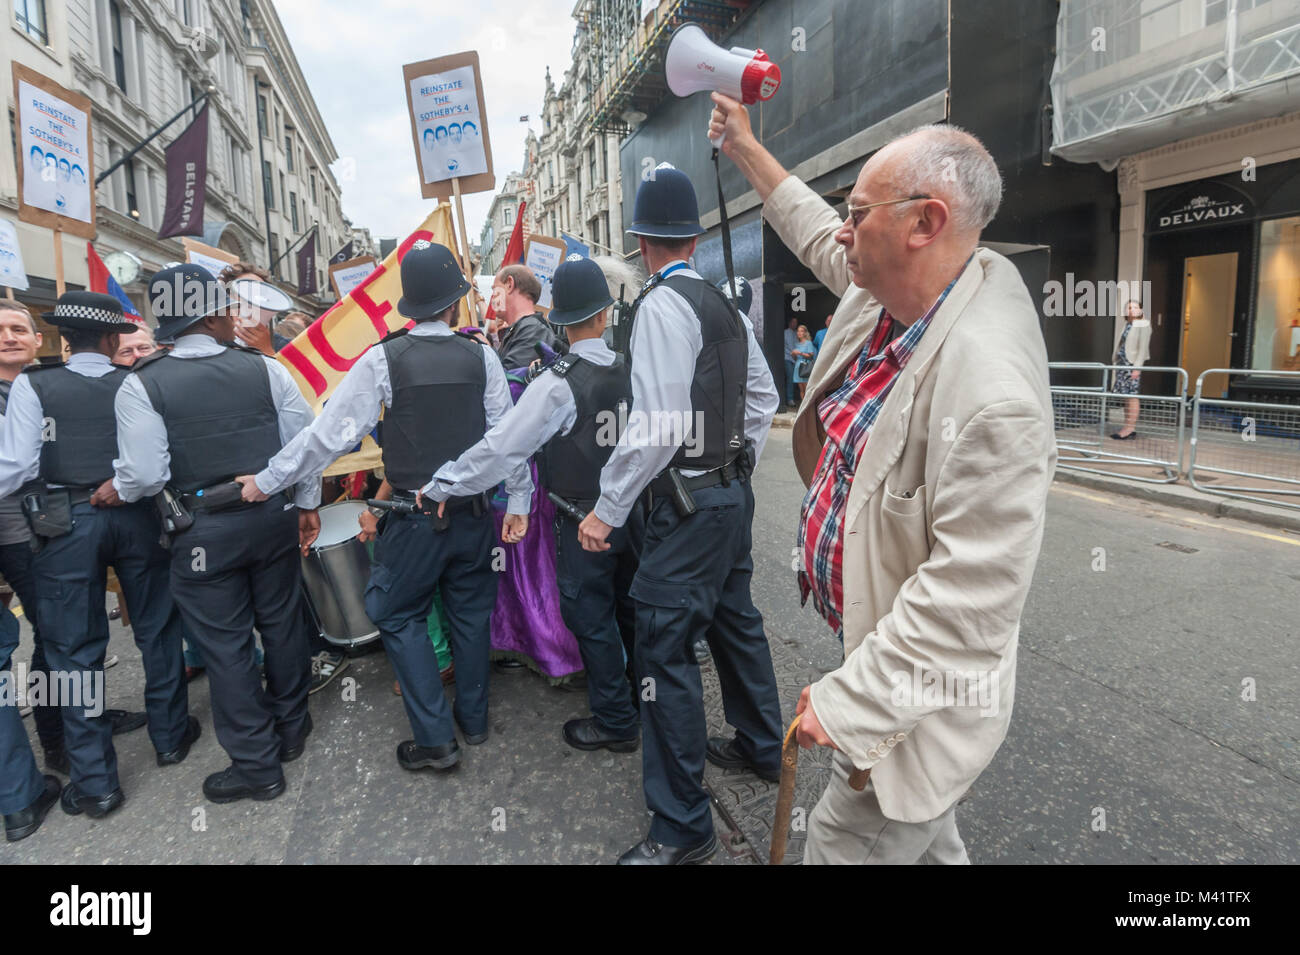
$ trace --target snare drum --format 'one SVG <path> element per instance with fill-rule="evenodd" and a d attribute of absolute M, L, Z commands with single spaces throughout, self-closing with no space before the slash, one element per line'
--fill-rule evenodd
<path fill-rule="evenodd" d="M 337 645 L 355 648 L 379 638 L 378 628 L 369 620 L 364 607 L 364 596 L 370 573 L 370 559 L 367 546 L 357 539 L 360 529 L 357 517 L 367 509 L 362 501 L 343 501 L 320 509 L 321 530 L 308 555 L 302 559 L 303 582 L 308 603 L 325 640 Z"/>

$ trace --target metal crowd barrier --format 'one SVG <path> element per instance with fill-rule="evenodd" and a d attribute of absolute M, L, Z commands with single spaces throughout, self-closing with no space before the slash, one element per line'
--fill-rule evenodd
<path fill-rule="evenodd" d="M 1058 453 L 1058 467 L 1154 483 L 1176 483 L 1182 473 L 1187 385 L 1187 374 L 1183 368 L 1147 366 L 1138 369 L 1145 381 L 1152 375 L 1175 375 L 1176 386 L 1172 394 L 1123 395 L 1113 390 L 1115 372 L 1130 373 L 1133 367 L 1093 363 L 1049 362 L 1049 373 L 1054 379 L 1061 373 L 1071 373 L 1071 377 L 1084 380 L 1085 384 L 1051 385 Z M 1123 428 L 1128 398 L 1139 399 L 1139 415 L 1136 425 L 1137 438 L 1120 441 L 1109 436 Z M 1141 472 L 1152 469 L 1160 473 L 1154 476 Z"/>
<path fill-rule="evenodd" d="M 1205 396 L 1202 392 L 1206 376 L 1221 374 L 1232 376 L 1250 375 L 1274 379 L 1300 379 L 1299 371 L 1268 371 L 1220 368 L 1205 371 L 1197 378 L 1194 395 L 1190 456 L 1187 471 L 1189 484 L 1199 490 L 1227 497 L 1300 509 L 1300 405 L 1232 400 Z M 1220 476 L 1246 479 L 1252 483 L 1218 483 Z"/>

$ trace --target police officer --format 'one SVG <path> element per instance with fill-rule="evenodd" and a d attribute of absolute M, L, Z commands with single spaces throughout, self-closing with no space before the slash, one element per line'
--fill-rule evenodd
<path fill-rule="evenodd" d="M 30 366 L 13 385 L 5 413 L 4 454 L 0 456 L 0 497 L 35 479 L 41 483 L 24 488 L 24 498 L 35 498 L 44 517 L 32 525 L 40 547 L 33 560 L 38 616 L 51 673 L 78 674 L 83 692 L 103 689 L 103 666 L 109 635 L 105 603 L 106 568 L 112 564 L 122 587 L 145 670 L 148 723 L 159 766 L 182 762 L 201 729 L 189 714 L 181 651 L 182 623 L 169 590 L 166 553 L 159 545 L 159 516 L 151 502 L 130 503 L 113 481 L 119 434 L 112 407 L 128 371 L 111 363 L 120 332 L 134 330 L 116 297 L 92 292 L 68 292 L 44 318 L 60 328 L 72 354 L 66 364 Z M 63 702 L 64 736 L 72 777 L 60 801 L 65 812 L 100 818 L 122 805 L 111 719 L 84 700 Z"/>
<path fill-rule="evenodd" d="M 422 492 L 434 501 L 487 491 L 541 448 L 541 475 L 544 488 L 564 499 L 571 510 L 587 512 L 599 496 L 600 471 L 617 440 L 619 421 L 626 416 L 632 392 L 626 366 L 602 340 L 609 308 L 614 303 L 600 267 L 577 254 L 559 266 L 553 277 L 551 323 L 563 327 L 570 349 L 528 386 L 513 409 L 470 449 L 440 468 Z M 610 534 L 608 551 L 586 552 L 578 542 L 576 519 L 560 507 L 556 514 L 557 578 L 563 621 L 576 638 L 586 672 L 591 717 L 566 721 L 562 734 L 568 745 L 585 750 L 634 751 L 638 744 L 638 719 L 633 688 L 625 675 L 636 613 L 627 592 L 636 569 L 640 513 Z"/>
<path fill-rule="evenodd" d="M 503 366 L 491 350 L 449 329 L 457 302 L 471 290 L 449 248 L 418 239 L 401 259 L 402 294 L 396 310 L 417 323 L 413 329 L 392 333 L 360 357 L 338 385 L 316 422 L 254 475 L 241 476 L 246 500 L 257 500 L 305 476 L 316 475 L 373 428 L 385 406 L 382 439 L 383 464 L 396 507 L 382 520 L 365 601 L 366 612 L 379 629 L 397 677 L 414 738 L 398 745 L 397 760 L 404 769 L 451 769 L 461 759 L 454 728 L 458 725 L 467 744 L 482 744 L 488 737 L 489 622 L 497 591 L 497 575 L 492 566 L 494 521 L 484 494 L 452 497 L 440 518 L 416 496 L 436 470 L 478 441 L 512 406 Z M 427 619 L 438 588 L 447 615 L 456 668 L 454 719 L 444 696 L 436 654 L 428 636 Z M 506 485 L 510 497 L 503 537 L 516 541 L 526 530 L 532 485 L 526 464 L 514 470 Z"/>
<path fill-rule="evenodd" d="M 10 669 L 11 655 L 18 645 L 20 628 L 17 620 L 7 607 L 0 606 L 0 682 L 0 758 L 0 811 L 4 814 L 6 840 L 15 843 L 38 830 L 45 816 L 59 798 L 60 783 L 57 777 L 39 772 L 15 699 L 19 688 Z"/>
<path fill-rule="evenodd" d="M 635 306 L 630 348 L 633 405 L 628 428 L 601 472 L 601 497 L 579 528 L 580 540 L 589 551 L 607 548 L 613 528 L 622 525 L 638 496 L 648 490 L 645 539 L 631 593 L 637 602 L 636 643 L 637 676 L 642 682 L 643 784 L 653 819 L 647 838 L 620 857 L 620 864 L 689 864 L 703 862 L 717 850 L 708 796 L 702 785 L 705 757 L 719 765 L 748 767 L 767 779 L 779 776 L 781 718 L 773 668 L 761 616 L 751 601 L 751 527 L 754 503 L 749 474 L 762 448 L 778 398 L 750 324 L 721 293 L 687 266 L 699 233 L 697 200 L 689 178 L 666 163 L 637 190 L 632 228 L 650 277 Z M 691 646 L 701 635 L 707 639 L 718 671 L 727 721 L 738 730 L 735 739 L 708 739 L 698 665 Z"/>
<path fill-rule="evenodd" d="M 279 493 L 263 504 L 244 505 L 232 477 L 257 469 L 312 420 L 312 413 L 290 375 L 277 361 L 242 346 L 232 346 L 236 318 L 216 280 L 201 267 L 186 264 L 165 269 L 150 278 L 149 293 L 160 341 L 176 340 L 173 348 L 138 360 L 118 393 L 115 409 L 121 443 L 115 483 L 124 501 L 142 500 L 167 489 L 194 523 L 171 534 L 170 585 L 192 637 L 207 665 L 215 732 L 233 764 L 207 777 L 202 788 L 209 801 L 224 803 L 246 798 L 273 800 L 286 788 L 281 764 L 300 756 L 312 727 L 306 699 L 310 680 L 307 635 L 301 610 L 299 546 L 304 552 L 319 532 L 319 482 L 300 484 L 291 509 L 287 493 Z M 265 690 L 254 657 L 254 625 L 261 636 L 265 662 Z"/>

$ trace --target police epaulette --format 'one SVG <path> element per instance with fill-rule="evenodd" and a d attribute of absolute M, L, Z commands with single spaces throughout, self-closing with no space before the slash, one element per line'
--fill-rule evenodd
<path fill-rule="evenodd" d="M 28 366 L 23 369 L 23 373 L 33 373 L 53 368 L 61 368 L 66 366 L 66 362 L 61 361 L 55 362 L 42 362 Z"/>
<path fill-rule="evenodd" d="M 410 330 L 406 328 L 400 328 L 384 336 L 379 340 L 378 344 L 382 344 L 388 341 L 407 335 Z"/>
<path fill-rule="evenodd" d="M 169 354 L 169 350 L 160 348 L 151 353 L 138 359 L 129 369 L 133 372 L 139 372 L 143 367 L 152 363 Z"/>
<path fill-rule="evenodd" d="M 239 342 L 232 342 L 227 344 L 229 348 L 261 356 L 266 357 L 264 353 L 254 348 Z"/>
<path fill-rule="evenodd" d="M 553 372 L 559 376 L 564 377 L 571 369 L 575 365 L 581 360 L 580 356 L 574 356 L 567 354 L 559 357 L 547 367 Z"/>

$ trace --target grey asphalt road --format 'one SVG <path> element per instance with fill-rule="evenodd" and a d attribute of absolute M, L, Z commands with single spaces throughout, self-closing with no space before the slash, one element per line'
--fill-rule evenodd
<path fill-rule="evenodd" d="M 1051 493 L 1044 548 L 1022 624 L 1016 706 L 1007 742 L 959 807 L 958 824 L 975 863 L 1300 862 L 1300 657 L 1295 614 L 1300 595 L 1300 535 L 1220 520 L 1058 484 Z M 159 770 L 144 730 L 116 738 L 127 805 L 103 821 L 52 813 L 39 833 L 21 843 L 0 845 L 0 863 L 311 862 L 443 863 L 452 862 L 607 863 L 643 836 L 647 822 L 640 789 L 640 756 L 576 752 L 562 744 L 560 724 L 586 712 L 584 694 L 553 688 L 531 673 L 493 677 L 491 739 L 466 750 L 454 774 L 406 773 L 397 767 L 393 751 L 409 730 L 383 653 L 356 658 L 344 676 L 311 700 L 316 729 L 301 760 L 287 766 L 288 793 L 274 802 L 212 805 L 199 794 L 203 776 L 227 765 L 212 731 L 206 679 L 190 684 L 191 710 L 203 723 L 203 735 L 183 765 Z M 811 608 L 799 608 L 790 553 L 803 489 L 790 459 L 789 432 L 777 430 L 755 478 L 758 508 L 754 531 L 755 601 L 764 613 L 787 718 L 802 686 L 838 663 L 839 645 Z M 717 823 L 730 850 L 718 854 L 718 864 L 765 859 L 774 788 L 743 772 L 708 769 L 705 778 L 718 800 Z M 129 632 L 115 623 L 111 648 L 123 661 L 108 672 L 109 705 L 140 708 L 143 676 Z M 824 781 L 824 757 L 804 755 L 797 806 L 810 807 Z M 714 678 L 706 663 L 705 681 L 710 730 L 725 731 Z M 794 832 L 788 861 L 798 861 L 803 843 Z M 1244 681 L 1253 681 L 1254 700 L 1243 699 Z M 27 636 L 17 658 L 29 658 Z"/>

